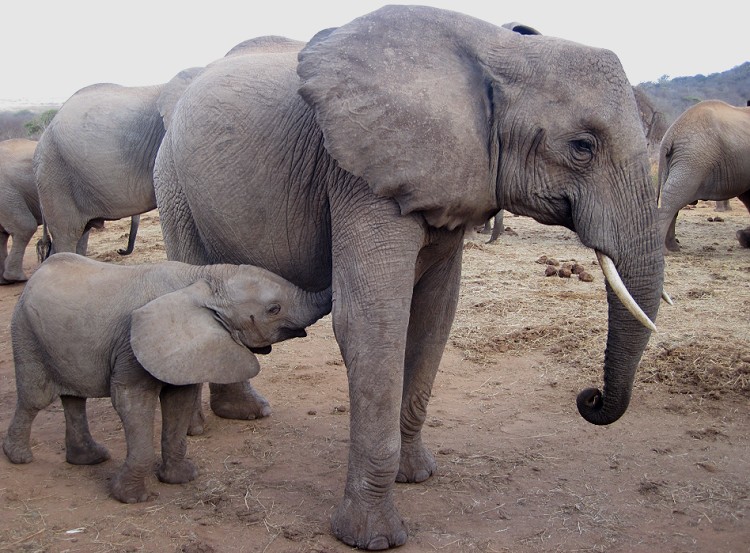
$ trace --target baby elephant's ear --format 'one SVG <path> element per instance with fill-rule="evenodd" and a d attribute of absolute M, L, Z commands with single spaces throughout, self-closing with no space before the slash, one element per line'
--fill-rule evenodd
<path fill-rule="evenodd" d="M 259 362 L 250 350 L 234 341 L 228 331 L 215 319 L 212 311 L 204 306 L 211 295 L 210 287 L 201 281 L 182 289 L 159 297 L 133 312 L 131 321 L 130 342 L 136 357 L 143 367 L 156 378 L 170 384 L 181 385 L 205 382 L 224 383 L 240 382 L 256 375 L 260 369 Z"/>

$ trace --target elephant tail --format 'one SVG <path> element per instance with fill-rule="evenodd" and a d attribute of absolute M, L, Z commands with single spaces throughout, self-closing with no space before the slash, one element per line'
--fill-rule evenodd
<path fill-rule="evenodd" d="M 118 249 L 118 253 L 123 256 L 130 255 L 133 251 L 140 220 L 140 213 L 135 215 L 131 216 L 131 222 L 129 234 L 127 247 L 124 249 Z"/>
<path fill-rule="evenodd" d="M 47 227 L 46 222 L 47 221 L 43 220 L 43 228 L 42 237 L 36 242 L 36 247 L 37 257 L 40 264 L 45 260 L 51 255 L 52 251 L 52 245 L 50 236 Z"/>

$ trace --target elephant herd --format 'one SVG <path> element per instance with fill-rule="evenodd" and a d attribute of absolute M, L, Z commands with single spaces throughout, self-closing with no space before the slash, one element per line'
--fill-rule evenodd
<path fill-rule="evenodd" d="M 88 231 L 107 220 L 133 216 L 158 207 L 168 260 L 199 266 L 223 264 L 259 266 L 304 292 L 325 299 L 313 317 L 300 318 L 302 327 L 329 312 L 348 374 L 350 397 L 350 448 L 344 496 L 332 516 L 332 531 L 343 543 L 376 550 L 404 544 L 408 533 L 394 503 L 394 482 L 423 482 L 437 470 L 435 458 L 421 438 L 430 395 L 457 306 L 464 230 L 505 211 L 574 230 L 583 244 L 595 251 L 607 281 L 609 320 L 602 386 L 585 389 L 577 397 L 578 412 L 592 424 L 610 424 L 622 416 L 629 405 L 635 372 L 651 334 L 662 294 L 665 238 L 677 211 L 692 200 L 738 197 L 750 208 L 750 157 L 750 108 L 735 108 L 719 102 L 703 102 L 685 113 L 664 136 L 658 191 L 650 179 L 647 146 L 632 89 L 615 53 L 547 36 L 517 23 L 501 27 L 455 12 L 419 6 L 387 6 L 336 28 L 323 30 L 306 43 L 271 35 L 245 41 L 205 67 L 186 70 L 164 85 L 134 88 L 97 84 L 77 92 L 63 106 L 37 143 L 11 140 L 0 145 L 0 226 L 3 233 L 3 282 L 23 282 L 22 251 L 40 223 L 47 227 L 52 251 L 85 254 Z M 269 415 L 270 404 L 243 375 L 229 381 L 204 357 L 201 381 L 210 383 L 211 409 L 224 418 L 246 419 Z M 193 434 L 203 432 L 203 414 L 197 401 L 181 431 Z M 81 424 L 83 438 L 70 447 L 96 444 Z M 62 391 L 68 403 L 79 396 L 72 386 Z M 750 229 L 737 234 L 746 246 Z M 146 498 L 142 490 L 124 500 Z M 227 331 L 231 322 L 215 315 Z M 232 334 L 237 344 L 253 345 Z M 14 242 L 6 257 L 8 235 Z"/>

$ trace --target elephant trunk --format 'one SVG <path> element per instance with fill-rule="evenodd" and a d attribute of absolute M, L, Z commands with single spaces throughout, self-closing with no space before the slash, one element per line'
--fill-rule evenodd
<path fill-rule="evenodd" d="M 332 287 L 326 289 L 318 292 L 307 292 L 299 289 L 298 296 L 295 302 L 296 308 L 294 312 L 295 321 L 302 328 L 309 326 L 324 316 L 331 312 L 332 304 Z"/>
<path fill-rule="evenodd" d="M 652 332 L 633 316 L 618 297 L 613 287 L 607 281 L 608 315 L 608 333 L 604 364 L 604 389 L 590 388 L 581 391 L 577 398 L 577 407 L 582 417 L 593 424 L 604 425 L 613 423 L 623 415 L 629 405 L 635 374 L 643 352 Z M 639 241 L 623 252 L 645 252 L 645 255 L 623 255 L 616 265 L 616 269 L 631 295 L 651 321 L 655 320 L 662 294 L 663 276 L 663 254 L 655 226 L 650 226 L 651 230 L 637 236 Z"/>

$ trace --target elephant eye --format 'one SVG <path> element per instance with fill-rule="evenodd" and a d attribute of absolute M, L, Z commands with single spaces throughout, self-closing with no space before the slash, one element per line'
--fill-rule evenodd
<path fill-rule="evenodd" d="M 588 163 L 593 159 L 595 151 L 595 144 L 593 140 L 589 138 L 580 138 L 570 141 L 570 147 L 573 158 L 580 163 Z"/>
<path fill-rule="evenodd" d="M 267 312 L 271 315 L 275 315 L 279 314 L 281 310 L 281 306 L 278 304 L 272 304 L 272 305 L 268 307 Z"/>

